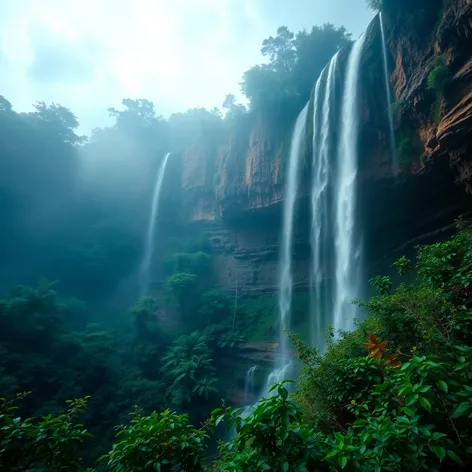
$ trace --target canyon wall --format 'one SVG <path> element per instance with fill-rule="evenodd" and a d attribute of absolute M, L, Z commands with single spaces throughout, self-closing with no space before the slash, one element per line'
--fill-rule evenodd
<path fill-rule="evenodd" d="M 361 152 L 359 193 L 365 232 L 369 273 L 375 273 L 385 258 L 390 259 L 407 244 L 422 242 L 426 236 L 450 229 L 455 218 L 470 211 L 472 207 L 472 158 L 471 153 L 472 131 L 472 4 L 467 0 L 453 0 L 426 35 L 417 33 L 398 19 L 388 17 L 385 22 L 391 73 L 390 81 L 395 97 L 394 110 L 389 110 L 386 103 L 379 17 L 374 18 L 368 29 L 362 65 L 363 106 L 359 139 Z M 182 221 L 207 234 L 213 249 L 213 262 L 218 286 L 227 290 L 239 290 L 250 295 L 276 292 L 281 210 L 285 168 L 290 142 L 291 126 L 275 126 L 268 117 L 250 115 L 228 131 L 225 139 L 215 144 L 199 143 L 185 150 L 181 157 L 181 195 Z M 299 195 L 294 253 L 295 287 L 301 289 L 309 287 L 308 272 L 310 251 L 308 241 L 310 214 L 308 185 L 310 181 L 311 134 L 309 129 L 306 139 Z M 428 77 L 434 67 L 438 56 L 444 57 L 449 76 L 444 92 L 439 99 L 437 92 L 428 88 Z M 394 113 L 400 172 L 394 176 L 388 133 L 388 113 Z M 342 81 L 348 52 L 340 51 L 338 81 Z M 296 116 L 284 118 L 294 123 Z"/>

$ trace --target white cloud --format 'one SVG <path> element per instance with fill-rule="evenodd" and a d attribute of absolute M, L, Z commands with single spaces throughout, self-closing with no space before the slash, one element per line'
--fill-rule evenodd
<path fill-rule="evenodd" d="M 83 0 L 79 2 L 71 0 L 2 0 L 2 15 L 0 19 L 0 59 L 4 73 L 0 76 L 0 93 L 12 102 L 16 109 L 26 110 L 37 100 L 54 101 L 69 107 L 77 114 L 85 130 L 107 123 L 107 107 L 119 105 L 122 98 L 149 98 L 155 102 L 157 111 L 165 115 L 195 106 L 218 107 L 227 93 L 239 93 L 239 83 L 243 72 L 260 60 L 260 45 L 263 39 L 274 32 L 279 25 L 286 23 L 296 29 L 298 25 L 291 25 L 285 8 L 281 16 L 268 0 Z M 331 22 L 340 24 L 334 17 Z M 347 0 L 331 0 L 338 3 Z M 296 0 L 295 4 L 306 0 Z"/>

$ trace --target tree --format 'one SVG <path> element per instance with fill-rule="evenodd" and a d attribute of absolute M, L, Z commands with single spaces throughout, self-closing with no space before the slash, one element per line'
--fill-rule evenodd
<path fill-rule="evenodd" d="M 0 95 L 0 112 L 5 113 L 11 112 L 12 110 L 12 104 L 4 97 Z"/>
<path fill-rule="evenodd" d="M 241 104 L 237 103 L 235 95 L 231 94 L 227 94 L 224 101 L 222 107 L 227 110 L 226 118 L 232 119 L 236 119 L 247 111 L 245 107 Z"/>
<path fill-rule="evenodd" d="M 276 72 L 283 73 L 290 73 L 297 59 L 297 55 L 293 41 L 294 35 L 286 26 L 282 26 L 277 29 L 277 34 L 276 38 L 271 36 L 263 41 L 261 52 L 263 56 L 269 56 L 271 66 Z"/>
<path fill-rule="evenodd" d="M 63 143 L 74 145 L 78 144 L 82 144 L 88 139 L 84 136 L 79 136 L 74 132 L 79 128 L 79 123 L 75 115 L 68 108 L 53 103 L 49 106 L 43 101 L 39 101 L 34 107 L 36 111 L 27 114 L 35 126 L 39 128 L 39 132 L 47 136 L 56 136 L 60 138 Z"/>
<path fill-rule="evenodd" d="M 314 82 L 335 53 L 341 48 L 350 43 L 350 36 L 343 27 L 336 28 L 330 23 L 320 26 L 314 26 L 310 32 L 303 30 L 295 35 L 286 27 L 278 28 L 276 37 L 270 37 L 263 41 L 262 54 L 269 57 L 269 63 L 255 66 L 244 73 L 241 89 L 250 101 L 251 109 L 266 112 L 269 116 L 274 114 L 274 109 L 281 114 L 288 112 L 298 112 L 303 105 L 309 99 Z"/>
<path fill-rule="evenodd" d="M 294 40 L 294 45 L 298 59 L 294 65 L 292 75 L 297 93 L 308 100 L 315 81 L 329 62 L 336 52 L 350 44 L 351 40 L 351 36 L 344 27 L 336 28 L 332 23 L 327 23 L 320 26 L 313 26 L 310 32 L 303 30 L 299 32 Z"/>
<path fill-rule="evenodd" d="M 172 401 L 177 405 L 191 401 L 192 396 L 203 397 L 208 398 L 210 394 L 217 391 L 215 385 L 216 381 L 215 370 L 213 366 L 213 361 L 210 356 L 210 350 L 207 344 L 207 338 L 202 334 L 196 331 L 188 335 L 184 335 L 177 339 L 162 360 L 164 363 L 161 370 L 171 381 L 171 391 Z"/>
<path fill-rule="evenodd" d="M 153 102 L 146 99 L 132 99 L 128 98 L 122 100 L 122 105 L 126 108 L 120 111 L 113 107 L 108 108 L 109 115 L 116 118 L 116 126 L 122 129 L 132 129 L 136 127 L 147 128 L 152 127 L 158 121 L 162 120 L 161 116 L 156 116 Z"/>

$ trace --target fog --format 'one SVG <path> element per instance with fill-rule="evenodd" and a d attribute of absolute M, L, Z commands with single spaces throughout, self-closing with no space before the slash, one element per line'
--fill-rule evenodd
<path fill-rule="evenodd" d="M 261 61 L 260 46 L 264 38 L 275 34 L 278 26 L 285 25 L 295 31 L 328 22 L 344 26 L 356 37 L 363 31 L 373 15 L 366 7 L 364 0 L 292 0 L 139 0 L 85 0 L 79 3 L 70 1 L 48 0 L 39 3 L 34 0 L 2 0 L 0 19 L 0 93 L 10 100 L 18 111 L 29 111 L 36 100 L 59 103 L 72 109 L 79 119 L 82 133 L 90 134 L 92 128 L 112 123 L 106 111 L 109 106 L 118 106 L 122 98 L 146 98 L 155 102 L 158 112 L 164 116 L 198 106 L 210 108 L 221 105 L 226 94 L 231 93 L 241 97 L 239 85 L 243 72 Z"/>

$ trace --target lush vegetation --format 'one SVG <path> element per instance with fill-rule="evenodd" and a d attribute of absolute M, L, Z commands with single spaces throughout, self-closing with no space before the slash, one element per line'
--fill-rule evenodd
<path fill-rule="evenodd" d="M 119 426 L 114 446 L 95 463 L 96 470 L 131 471 L 171 470 L 254 471 L 266 470 L 287 471 L 332 470 L 377 471 L 386 470 L 399 471 L 467 469 L 470 465 L 472 402 L 472 229 L 462 229 L 456 236 L 447 241 L 419 248 L 416 268 L 417 280 L 413 283 L 402 283 L 395 288 L 389 276 L 379 276 L 370 281 L 379 293 L 366 302 L 358 302 L 369 311 L 367 317 L 352 333 L 341 333 L 339 339 L 330 341 L 327 351 L 322 355 L 290 333 L 303 367 L 295 393 L 290 396 L 286 384 L 274 384 L 271 397 L 260 400 L 247 415 L 230 407 L 216 408 L 198 429 L 189 424 L 189 417 L 166 410 L 161 413 L 146 413 L 137 406 L 132 410 L 131 421 Z M 76 470 L 83 466 L 81 450 L 90 433 L 77 419 L 94 400 L 87 397 L 69 402 L 66 413 L 23 419 L 15 409 L 15 404 L 27 402 L 35 396 L 25 392 L 12 401 L 2 400 L 0 407 L 0 464 L 3 470 Z M 201 334 L 193 333 L 179 339 L 164 358 L 166 372 L 174 383 L 172 388 L 186 393 L 178 401 L 187 401 L 192 395 L 211 394 L 212 386 L 213 371 L 207 339 Z M 218 453 L 209 463 L 205 458 L 205 448 L 209 437 L 222 421 L 235 432 L 230 442 L 221 442 Z M 400 275 L 405 276 L 415 268 L 404 256 L 394 264 Z M 52 300 L 51 292 L 43 287 L 42 298 Z M 5 309 L 14 305 L 4 303 L 1 320 L 5 320 Z M 35 316 L 48 319 L 41 310 Z"/>
<path fill-rule="evenodd" d="M 244 75 L 242 85 L 242 90 L 250 102 L 251 108 L 262 112 L 271 117 L 292 111 L 298 112 L 309 99 L 313 86 L 314 78 L 318 77 L 325 66 L 339 49 L 350 43 L 350 36 L 346 31 L 344 27 L 336 28 L 331 24 L 326 24 L 320 27 L 313 27 L 311 32 L 303 30 L 295 35 L 286 27 L 280 27 L 277 31 L 277 35 L 264 40 L 261 53 L 269 58 L 268 64 L 258 65 L 247 71 Z"/>
<path fill-rule="evenodd" d="M 446 59 L 444 55 L 439 55 L 434 58 L 432 68 L 428 76 L 428 89 L 429 89 L 435 92 L 436 96 L 435 102 L 433 106 L 433 113 L 436 124 L 438 124 L 441 120 L 441 108 L 444 95 L 445 87 L 450 76 L 446 62 Z"/>
<path fill-rule="evenodd" d="M 468 430 L 472 413 L 471 372 L 471 231 L 466 229 L 451 241 L 419 249 L 417 284 L 396 287 L 388 276 L 371 281 L 380 293 L 364 305 L 370 314 L 354 333 L 343 333 L 322 356 L 291 334 L 303 367 L 295 393 L 284 384 L 274 386 L 271 397 L 260 401 L 249 414 L 230 408 L 214 409 L 244 376 L 237 350 L 243 342 L 274 338 L 278 312 L 272 297 L 244 301 L 215 287 L 210 245 L 184 224 L 180 198 L 182 150 L 202 142 L 208 155 L 236 128 L 261 115 L 286 131 L 312 91 L 313 82 L 336 51 L 351 42 L 345 29 L 328 24 L 295 34 L 283 27 L 263 42 L 262 53 L 269 60 L 248 70 L 243 76 L 242 89 L 250 107 L 239 104 L 234 95 L 227 95 L 220 110 L 193 109 L 162 118 L 148 99 L 123 99 L 121 109 L 109 108 L 112 126 L 94 130 L 89 140 L 80 134 L 78 120 L 67 107 L 39 102 L 31 113 L 17 113 L 6 99 L 0 96 L 0 260 L 0 398 L 0 469 L 7 471 L 109 470 L 116 471 L 184 470 L 245 471 L 274 470 L 448 470 L 452 465 L 470 467 Z M 160 215 L 164 230 L 162 248 L 153 256 L 150 295 L 137 299 L 139 263 L 156 169 L 168 149 L 175 151 L 163 191 L 167 203 Z M 437 57 L 427 81 L 440 103 L 448 75 L 443 57 Z M 407 134 L 399 138 L 399 158 L 409 164 L 424 151 L 416 136 Z M 233 428 L 233 439 L 220 443 L 217 455 L 206 452 L 210 438 L 222 438 L 222 422 Z M 303 331 L 305 301 L 294 297 L 292 323 Z M 402 276 L 412 267 L 405 258 L 396 263 Z M 213 169 L 207 168 L 207 190 L 214 191 Z M 377 1 L 371 6 L 388 11 L 391 0 Z M 412 18 L 421 18 L 421 7 Z"/>
<path fill-rule="evenodd" d="M 401 132 L 399 136 L 397 148 L 397 153 L 400 165 L 408 165 L 416 161 L 418 161 L 424 152 L 424 145 L 421 141 L 419 137 L 416 133 L 409 131 L 411 132 Z"/>

